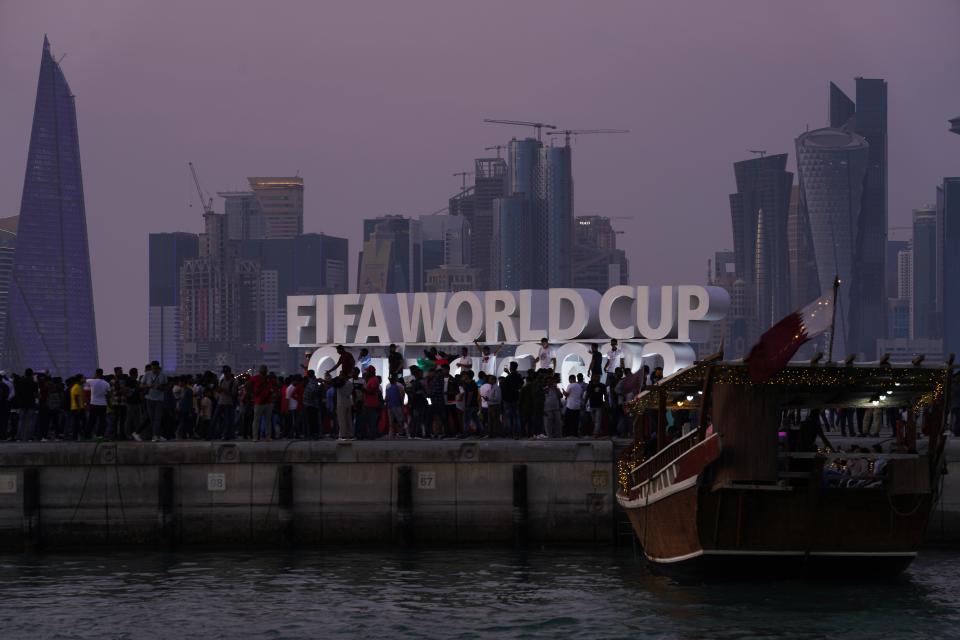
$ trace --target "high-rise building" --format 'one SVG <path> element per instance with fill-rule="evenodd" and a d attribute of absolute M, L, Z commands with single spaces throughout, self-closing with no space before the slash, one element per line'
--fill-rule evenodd
<path fill-rule="evenodd" d="M 533 265 L 534 253 L 531 249 L 533 234 L 534 217 L 532 213 L 533 200 L 523 196 L 512 196 L 494 200 L 492 263 L 491 277 L 501 289 L 510 290 L 541 288 L 536 279 Z"/>
<path fill-rule="evenodd" d="M 182 338 L 180 328 L 180 271 L 185 261 L 197 258 L 199 253 L 199 239 L 197 234 L 175 232 L 171 233 L 157 233 L 149 235 L 149 276 L 148 353 L 149 359 L 158 361 L 165 370 L 174 372 L 183 370 L 182 353 Z"/>
<path fill-rule="evenodd" d="M 788 238 L 790 293 L 790 300 L 792 308 L 799 308 L 820 296 L 820 288 L 816 261 L 807 213 L 800 206 L 800 192 L 798 184 L 791 187 L 788 221 Z"/>
<path fill-rule="evenodd" d="M 857 288 L 854 269 L 863 248 L 860 238 L 861 205 L 868 158 L 868 144 L 863 137 L 846 130 L 831 128 L 823 128 L 801 134 L 796 140 L 797 158 L 800 192 L 800 206 L 809 224 L 821 293 L 832 291 L 835 276 L 841 280 L 834 340 L 834 354 L 843 357 L 860 343 L 853 307 Z M 876 344 L 869 352 L 872 356 Z"/>
<path fill-rule="evenodd" d="M 8 312 L 9 289 L 12 276 L 16 245 L 16 237 L 19 215 L 0 219 L 0 368 L 9 368 L 6 350 L 6 332 Z"/>
<path fill-rule="evenodd" d="M 600 216 L 579 216 L 575 219 L 574 230 L 574 239 L 573 262 L 576 266 L 572 273 L 571 287 L 590 289 L 603 292 L 614 286 L 628 284 L 629 280 L 629 264 L 624 251 L 617 248 L 617 233 L 614 229 L 609 218 Z"/>
<path fill-rule="evenodd" d="M 913 288 L 912 263 L 912 251 L 908 243 L 907 248 L 903 249 L 898 252 L 896 261 L 897 267 L 897 284 L 896 295 L 893 297 L 911 300 L 913 296 L 912 292 Z"/>
<path fill-rule="evenodd" d="M 398 215 L 389 215 L 363 220 L 363 249 L 359 257 L 357 288 L 357 293 L 393 293 L 422 291 L 423 283 L 422 243 L 420 221 Z"/>
<path fill-rule="evenodd" d="M 304 189 L 303 179 L 299 177 L 249 177 L 248 182 L 257 202 L 263 222 L 263 237 L 267 239 L 291 239 L 303 233 Z"/>
<path fill-rule="evenodd" d="M 888 223 L 888 195 L 887 84 L 885 80 L 857 77 L 855 81 L 856 99 L 854 103 L 833 83 L 830 87 L 830 127 L 843 128 L 862 137 L 868 145 L 868 156 L 858 224 L 857 257 L 854 268 L 850 314 L 851 332 L 850 350 L 871 355 L 875 350 L 876 341 L 886 335 L 885 320 L 885 266 Z"/>
<path fill-rule="evenodd" d="M 548 146 L 540 148 L 541 182 L 541 198 L 543 202 L 543 224 L 538 226 L 538 239 L 536 246 L 542 249 L 544 254 L 537 266 L 547 269 L 540 277 L 548 288 L 571 286 L 573 241 L 574 226 L 573 185 L 571 147 L 567 144 L 563 146 Z"/>
<path fill-rule="evenodd" d="M 477 158 L 475 163 L 472 218 L 468 218 L 471 230 L 471 263 L 477 270 L 476 286 L 480 289 L 487 289 L 494 285 L 491 280 L 491 266 L 493 223 L 493 200 L 506 196 L 507 176 L 507 166 L 505 161 L 499 158 Z"/>
<path fill-rule="evenodd" d="M 941 240 L 942 269 L 938 294 L 941 300 L 944 352 L 960 354 L 960 292 L 957 287 L 960 282 L 960 177 L 946 177 L 938 187 L 937 196 L 938 217 L 942 231 Z M 960 125 L 960 118 L 953 121 Z"/>
<path fill-rule="evenodd" d="M 912 275 L 911 297 L 912 333 L 911 337 L 917 339 L 936 339 L 940 337 L 937 291 L 938 279 L 937 266 L 939 250 L 937 227 L 937 211 L 934 205 L 913 210 L 912 263 L 911 267 Z"/>
<path fill-rule="evenodd" d="M 445 265 L 450 266 L 463 267 L 472 265 L 472 230 L 466 218 L 461 216 L 442 214 L 421 215 L 420 221 L 422 248 L 422 261 L 424 271 Z"/>
<path fill-rule="evenodd" d="M 218 192 L 218 196 L 224 199 L 224 214 L 226 218 L 228 239 L 233 241 L 263 239 L 266 235 L 265 222 L 255 194 L 251 191 L 229 191 L 227 192 Z"/>
<path fill-rule="evenodd" d="M 899 297 L 898 290 L 899 265 L 898 258 L 900 252 L 909 249 L 909 240 L 888 240 L 885 259 L 886 265 L 885 282 L 886 294 L 888 298 L 895 298 Z"/>
<path fill-rule="evenodd" d="M 541 141 L 531 138 L 520 140 L 512 139 L 508 146 L 508 161 L 506 165 L 506 196 L 494 200 L 491 237 L 497 242 L 507 242 L 519 244 L 527 255 L 520 260 L 513 260 L 502 246 L 493 248 L 490 255 L 493 261 L 510 259 L 511 265 L 495 264 L 491 266 L 491 273 L 496 273 L 500 279 L 491 278 L 491 283 L 504 288 L 509 287 L 501 277 L 506 277 L 512 282 L 523 282 L 525 288 L 568 287 L 572 281 L 573 225 L 574 215 L 571 149 L 569 145 L 544 147 Z M 497 219 L 497 215 L 513 216 L 522 210 L 529 219 Z M 504 237 L 522 228 L 525 235 L 521 237 Z"/>
<path fill-rule="evenodd" d="M 194 371 L 228 365 L 237 370 L 246 370 L 265 364 L 275 371 L 297 372 L 302 354 L 286 345 L 286 297 L 290 295 L 316 293 L 345 293 L 347 289 L 348 246 L 345 239 L 319 234 L 298 234 L 290 238 L 230 239 L 229 215 L 209 212 L 204 214 L 204 232 L 199 237 L 197 257 L 183 260 L 180 270 L 179 295 L 181 345 L 179 354 L 181 370 Z"/>
<path fill-rule="evenodd" d="M 708 284 L 724 288 L 730 294 L 730 306 L 725 317 L 719 321 L 711 324 L 711 335 L 708 342 L 698 346 L 698 352 L 703 356 L 716 353 L 722 346 L 725 356 L 732 359 L 746 354 L 752 343 L 747 341 L 747 328 L 750 321 L 748 315 L 751 311 L 752 301 L 748 300 L 747 291 L 744 281 L 737 276 L 736 256 L 734 251 L 720 251 L 715 253 L 714 260 L 708 271 Z"/>
<path fill-rule="evenodd" d="M 748 330 L 748 339 L 752 340 L 792 310 L 790 296 L 791 288 L 788 240 L 788 224 L 793 174 L 786 170 L 787 154 L 777 154 L 736 162 L 734 168 L 737 190 L 730 198 L 737 276 L 749 287 L 753 322 Z"/>
<path fill-rule="evenodd" d="M 75 99 L 61 68 L 51 53 L 49 41 L 44 41 L 18 229 L 17 243 L 9 291 L 7 339 L 9 366 L 18 369 L 29 367 L 65 377 L 80 372 L 90 375 L 98 367 L 97 341 L 75 103 Z"/>

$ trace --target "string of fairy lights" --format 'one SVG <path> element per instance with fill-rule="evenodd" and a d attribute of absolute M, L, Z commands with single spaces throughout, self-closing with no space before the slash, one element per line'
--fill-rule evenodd
<path fill-rule="evenodd" d="M 666 392 L 666 409 L 698 409 L 708 365 L 713 368 L 712 381 L 714 385 L 782 387 L 792 390 L 827 390 L 834 393 L 834 397 L 845 388 L 858 391 L 870 406 L 911 406 L 915 414 L 942 401 L 945 393 L 946 368 L 877 366 L 871 367 L 845 366 L 790 366 L 784 368 L 762 383 L 752 383 L 747 366 L 740 364 L 711 364 L 692 367 L 680 372 L 661 382 L 660 386 L 648 390 L 626 404 L 627 410 L 636 418 L 659 408 L 659 391 Z M 645 461 L 645 441 L 638 439 L 633 445 L 624 451 L 617 463 L 618 478 L 623 491 L 629 495 L 633 485 L 630 471 Z M 827 466 L 841 473 L 845 470 L 846 460 L 832 460 Z M 868 463 L 872 474 L 874 461 Z"/>

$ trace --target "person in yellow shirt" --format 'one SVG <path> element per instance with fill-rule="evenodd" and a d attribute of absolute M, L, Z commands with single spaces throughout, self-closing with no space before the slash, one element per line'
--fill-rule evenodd
<path fill-rule="evenodd" d="M 70 390 L 69 394 L 70 398 L 70 418 L 71 432 L 68 437 L 77 440 L 85 439 L 87 437 L 85 420 L 86 398 L 86 394 L 84 390 L 84 376 L 78 375 L 72 379 L 72 383 L 69 386 Z"/>

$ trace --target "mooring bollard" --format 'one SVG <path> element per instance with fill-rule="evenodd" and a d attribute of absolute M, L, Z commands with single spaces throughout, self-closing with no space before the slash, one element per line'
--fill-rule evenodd
<path fill-rule="evenodd" d="M 294 540 L 293 481 L 293 469 L 292 465 L 282 465 L 277 468 L 278 478 L 278 491 L 279 495 L 278 506 L 281 538 L 284 544 L 288 545 L 292 545 Z"/>
<path fill-rule="evenodd" d="M 175 533 L 174 498 L 174 467 L 162 466 L 158 470 L 158 528 L 159 540 L 162 546 L 173 546 Z"/>
<path fill-rule="evenodd" d="M 405 543 L 411 543 L 413 539 L 413 518 L 412 513 L 413 509 L 412 498 L 412 466 L 398 466 L 397 471 L 397 502 L 396 533 L 398 538 Z"/>
<path fill-rule="evenodd" d="M 518 464 L 513 466 L 513 527 L 515 544 L 520 545 L 526 544 L 528 532 L 528 496 L 527 473 L 527 465 L 523 464 Z"/>
<path fill-rule="evenodd" d="M 23 468 L 23 514 L 24 546 L 26 550 L 34 550 L 39 546 L 40 538 L 39 484 L 38 480 L 39 472 L 38 468 Z"/>

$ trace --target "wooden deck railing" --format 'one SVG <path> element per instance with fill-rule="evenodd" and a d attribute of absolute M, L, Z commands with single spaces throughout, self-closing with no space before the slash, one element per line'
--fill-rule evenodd
<path fill-rule="evenodd" d="M 698 443 L 696 430 L 694 430 L 669 444 L 648 459 L 633 467 L 630 472 L 631 487 L 636 487 L 647 481 L 685 452 L 689 450 Z"/>

